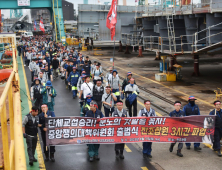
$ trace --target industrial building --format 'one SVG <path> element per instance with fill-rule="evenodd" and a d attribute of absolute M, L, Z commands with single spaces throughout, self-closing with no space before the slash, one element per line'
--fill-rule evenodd
<path fill-rule="evenodd" d="M 152 4 L 146 4 L 144 14 L 142 14 L 142 17 L 137 17 L 137 25 L 142 27 L 141 41 L 144 43 L 136 45 L 143 45 L 145 50 L 171 54 L 197 53 L 206 52 L 215 52 L 215 48 L 220 46 L 218 45 L 213 47 L 212 45 L 217 43 L 221 41 L 222 36 L 221 32 L 222 18 L 222 2 L 219 0 L 201 0 L 200 3 L 196 3 L 193 1 L 182 1 L 176 0 L 172 2 L 165 0 L 158 3 Z M 122 36 L 122 42 L 126 45 L 132 45 L 130 42 L 130 31 L 128 33 Z"/>
<path fill-rule="evenodd" d="M 110 31 L 106 26 L 106 19 L 108 12 L 110 8 L 110 5 L 103 5 L 83 4 L 79 4 L 78 7 L 78 29 L 79 35 L 85 38 L 88 37 L 92 37 L 97 40 L 103 41 L 106 40 L 110 40 Z M 121 38 L 121 33 L 126 33 L 130 32 L 132 33 L 135 29 L 135 17 L 141 17 L 144 10 L 145 10 L 145 6 L 137 6 L 139 7 L 131 6 L 124 6 L 118 5 L 117 8 L 117 14 L 116 35 L 116 40 L 120 40 Z"/>

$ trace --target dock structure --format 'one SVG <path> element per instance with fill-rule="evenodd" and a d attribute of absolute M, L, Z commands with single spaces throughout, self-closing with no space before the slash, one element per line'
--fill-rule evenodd
<path fill-rule="evenodd" d="M 144 51 L 151 51 L 159 53 L 163 53 L 172 55 L 187 54 L 192 54 L 209 53 L 213 54 L 221 51 L 221 43 L 222 33 L 221 29 L 222 25 L 222 1 L 218 0 L 201 0 L 198 4 L 193 0 L 189 1 L 175 0 L 171 0 L 169 4 L 167 0 L 164 0 L 159 3 L 145 4 L 145 8 L 144 12 L 141 17 L 136 17 L 136 29 L 134 32 L 122 33 L 121 39 L 123 45 L 134 46 L 143 46 Z"/>

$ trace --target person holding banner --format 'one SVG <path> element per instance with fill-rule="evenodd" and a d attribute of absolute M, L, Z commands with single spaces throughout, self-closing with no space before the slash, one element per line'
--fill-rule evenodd
<path fill-rule="evenodd" d="M 217 101 L 214 101 L 215 109 L 211 111 L 209 115 L 216 115 L 215 126 L 214 138 L 213 147 L 214 151 L 217 151 L 218 156 L 220 157 L 222 156 L 221 151 L 221 146 L 220 141 L 222 137 L 222 114 L 221 103 L 218 99 Z"/>
<path fill-rule="evenodd" d="M 37 162 L 37 159 L 34 157 L 37 143 L 38 138 L 37 138 L 39 122 L 38 113 L 38 108 L 35 106 L 33 106 L 32 109 L 32 111 L 24 117 L 22 124 L 23 135 L 25 139 L 26 137 L 27 150 L 29 158 L 29 165 L 32 166 L 33 166 L 33 162 Z"/>
<path fill-rule="evenodd" d="M 128 112 L 124 109 L 123 108 L 123 102 L 121 101 L 119 101 L 115 104 L 117 105 L 117 109 L 112 113 L 112 117 L 129 117 L 129 116 Z M 123 150 L 124 152 L 125 143 L 118 143 L 116 144 L 115 145 L 116 159 L 124 159 Z"/>
<path fill-rule="evenodd" d="M 99 119 L 104 117 L 103 113 L 99 110 L 98 111 L 98 106 L 96 102 L 94 101 L 93 100 L 90 104 L 90 110 L 88 111 L 87 112 L 85 116 L 86 117 L 90 117 Z M 88 148 L 89 160 L 90 162 L 94 162 L 93 161 L 95 157 L 95 160 L 100 160 L 100 159 L 98 155 L 99 154 L 98 152 L 100 145 L 101 144 L 88 144 Z"/>
<path fill-rule="evenodd" d="M 45 156 L 45 160 L 46 162 L 49 161 L 49 150 L 50 152 L 50 160 L 53 162 L 55 162 L 54 154 L 55 152 L 55 146 L 53 146 L 47 147 L 46 144 L 46 134 L 47 128 L 45 126 L 45 120 L 46 122 L 45 118 L 50 117 L 55 117 L 55 113 L 53 111 L 49 111 L 48 108 L 48 106 L 44 104 L 44 105 L 41 106 L 42 111 L 43 112 L 38 115 L 39 116 L 39 120 L 41 135 L 43 143 L 43 148 Z"/>
<path fill-rule="evenodd" d="M 195 104 L 195 100 L 196 100 L 194 96 L 190 96 L 188 100 L 189 103 L 188 104 L 184 106 L 183 111 L 184 112 L 186 116 L 199 115 L 200 115 L 200 113 L 198 105 Z M 200 143 L 194 143 L 194 149 L 195 151 L 199 151 L 201 150 L 200 145 Z M 186 146 L 189 151 L 190 149 L 191 143 L 186 143 Z"/>
<path fill-rule="evenodd" d="M 144 104 L 145 108 L 141 109 L 139 112 L 138 117 L 144 117 L 142 116 L 149 117 L 155 117 L 156 115 L 155 110 L 150 107 L 151 106 L 151 102 L 148 100 L 144 100 Z M 147 158 L 152 158 L 151 152 L 152 150 L 152 142 L 143 142 L 143 158 L 149 157 Z"/>
<path fill-rule="evenodd" d="M 181 108 L 181 102 L 179 101 L 175 101 L 174 105 L 175 109 L 174 111 L 170 112 L 169 116 L 172 117 L 184 117 L 185 115 L 183 111 L 179 109 Z M 179 143 L 178 146 L 177 154 L 179 157 L 183 157 L 182 153 L 181 152 L 181 151 L 183 147 L 183 143 Z M 169 150 L 171 153 L 173 150 L 173 148 L 176 143 L 171 143 Z"/>
<path fill-rule="evenodd" d="M 128 97 L 126 96 L 132 95 L 131 100 L 133 100 L 128 103 L 130 104 L 126 106 L 128 107 L 127 108 L 129 109 L 129 113 L 130 117 L 136 117 L 137 115 L 137 95 L 138 95 L 140 91 L 137 85 L 133 83 L 135 83 L 135 81 L 132 77 L 130 80 L 130 84 L 127 85 L 125 89 L 126 98 Z M 132 112 L 132 105 L 133 107 L 133 115 Z M 132 103 L 131 105 L 130 102 Z"/>
<path fill-rule="evenodd" d="M 106 93 L 103 94 L 102 98 L 102 102 L 104 107 L 105 117 L 110 117 L 110 113 L 111 115 L 113 111 L 114 113 L 114 101 L 118 100 L 117 99 L 115 95 L 116 94 L 111 93 L 111 88 L 110 86 L 106 86 Z"/>

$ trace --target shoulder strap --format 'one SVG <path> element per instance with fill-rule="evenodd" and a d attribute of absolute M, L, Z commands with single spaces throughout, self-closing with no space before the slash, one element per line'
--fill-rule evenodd
<path fill-rule="evenodd" d="M 89 89 L 91 90 L 91 89 L 87 83 L 85 82 Z"/>
<path fill-rule="evenodd" d="M 105 99 L 105 101 L 108 99 L 111 94 L 111 92 Z"/>

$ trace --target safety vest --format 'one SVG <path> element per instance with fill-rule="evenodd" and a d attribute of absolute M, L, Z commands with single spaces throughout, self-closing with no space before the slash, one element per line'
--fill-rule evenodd
<path fill-rule="evenodd" d="M 34 86 L 34 98 L 37 99 L 41 99 L 42 97 L 41 92 L 40 94 L 40 89 L 37 88 L 37 86 Z M 41 88 L 41 87 L 40 86 L 40 88 Z"/>
<path fill-rule="evenodd" d="M 180 111 L 177 115 L 176 110 L 175 110 L 170 113 L 171 117 L 183 117 L 184 115 L 184 113 L 181 109 Z"/>
<path fill-rule="evenodd" d="M 192 109 L 190 105 L 188 103 L 186 106 L 186 116 L 194 115 L 198 115 L 198 106 L 196 105 L 195 104 L 193 112 Z"/>
<path fill-rule="evenodd" d="M 124 108 L 123 110 L 122 117 L 127 117 L 127 112 Z M 120 117 L 118 113 L 117 108 L 114 112 L 114 117 Z"/>
<path fill-rule="evenodd" d="M 83 113 L 86 114 L 86 112 L 90 110 L 90 106 L 87 104 L 86 104 L 83 109 Z"/>
<path fill-rule="evenodd" d="M 102 99 L 102 95 L 104 94 L 104 90 L 103 86 L 100 86 L 100 90 L 99 92 L 94 84 L 93 91 L 93 99 L 96 101 L 101 101 Z"/>
<path fill-rule="evenodd" d="M 145 113 L 144 109 L 141 109 L 141 116 L 149 117 L 148 116 L 148 114 L 147 109 Z M 151 112 L 152 111 L 150 115 L 150 117 L 155 116 L 155 112 L 152 108 Z"/>
<path fill-rule="evenodd" d="M 38 125 L 38 121 L 36 121 L 36 118 L 34 124 L 32 118 L 30 114 L 25 115 L 28 117 L 28 121 L 26 125 L 25 126 L 25 133 L 31 136 L 36 136 L 38 132 L 38 128 L 37 130 Z"/>

